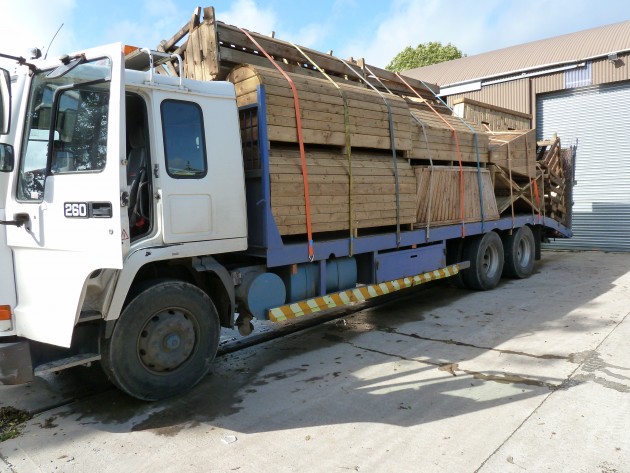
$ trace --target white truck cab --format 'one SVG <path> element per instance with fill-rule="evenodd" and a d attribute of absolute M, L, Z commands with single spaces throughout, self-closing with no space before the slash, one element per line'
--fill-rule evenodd
<path fill-rule="evenodd" d="M 51 61 L 20 66 L 20 88 L 13 87 L 10 133 L 8 127 L 10 86 L 4 78 L 0 105 L 5 145 L 0 148 L 0 262 L 3 272 L 0 305 L 0 342 L 4 357 L 17 359 L 0 367 L 0 377 L 6 382 L 27 380 L 39 358 L 34 347 L 43 346 L 47 352 L 54 346 L 71 349 L 65 362 L 79 364 L 99 357 L 99 328 L 90 321 L 112 322 L 118 319 L 138 272 L 154 271 L 159 278 L 171 276 L 158 262 L 244 250 L 247 246 L 247 223 L 240 133 L 234 85 L 223 82 L 198 82 L 146 72 L 125 69 L 123 44 L 112 44 Z M 161 360 L 163 370 L 177 369 L 192 351 L 178 348 L 184 339 L 199 338 L 201 327 L 190 325 L 186 315 L 175 315 L 145 331 L 172 331 L 171 344 L 180 352 L 169 360 Z M 232 325 L 234 294 L 228 294 L 219 318 L 223 325 Z M 218 277 L 226 281 L 230 276 L 217 265 Z M 33 361 L 26 358 L 28 340 Z M 147 365 L 158 363 L 148 355 Z"/>

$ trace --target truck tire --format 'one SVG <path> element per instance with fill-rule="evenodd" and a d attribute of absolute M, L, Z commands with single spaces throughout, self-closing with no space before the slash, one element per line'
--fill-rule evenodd
<path fill-rule="evenodd" d="M 153 401 L 173 396 L 193 387 L 207 374 L 218 349 L 220 326 L 217 310 L 208 295 L 192 284 L 174 280 L 160 280 L 135 296 L 124 309 L 109 339 L 102 340 L 101 363 L 105 372 L 114 385 L 131 396 L 142 400 Z"/>
<path fill-rule="evenodd" d="M 528 226 L 523 226 L 511 234 L 504 235 L 502 240 L 504 249 L 505 261 L 503 271 L 503 275 L 507 277 L 523 279 L 529 277 L 533 272 L 535 261 L 535 241 L 533 233 Z"/>
<path fill-rule="evenodd" d="M 473 237 L 464 241 L 463 258 L 464 261 L 470 261 L 470 267 L 462 272 L 462 279 L 464 283 L 468 288 L 476 290 L 489 290 L 495 288 L 498 284 L 502 275 L 504 260 L 503 247 L 500 236 L 495 232 L 491 231 L 485 234 Z"/>

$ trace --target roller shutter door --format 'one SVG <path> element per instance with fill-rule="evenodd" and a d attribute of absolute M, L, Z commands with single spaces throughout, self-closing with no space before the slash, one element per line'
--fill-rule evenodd
<path fill-rule="evenodd" d="M 578 184 L 574 189 L 573 238 L 569 240 L 555 240 L 549 248 L 578 249 L 592 249 L 612 251 L 630 251 L 630 83 L 623 82 L 562 91 L 537 96 L 537 139 L 549 139 L 556 131 L 564 147 L 577 142 L 575 178 Z"/>

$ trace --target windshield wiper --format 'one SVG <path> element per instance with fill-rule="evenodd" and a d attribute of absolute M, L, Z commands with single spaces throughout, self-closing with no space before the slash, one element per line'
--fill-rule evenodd
<path fill-rule="evenodd" d="M 78 66 L 86 62 L 86 58 L 84 54 L 81 54 L 72 58 L 65 56 L 61 58 L 62 64 L 47 74 L 46 78 L 50 79 L 54 79 L 59 78 L 65 75 Z"/>

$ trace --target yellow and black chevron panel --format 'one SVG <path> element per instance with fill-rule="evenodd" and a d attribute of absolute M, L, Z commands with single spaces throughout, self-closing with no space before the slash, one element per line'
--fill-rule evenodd
<path fill-rule="evenodd" d="M 455 264 L 444 268 L 418 275 L 366 286 L 359 287 L 332 294 L 327 295 L 289 304 L 268 310 L 268 319 L 274 322 L 281 322 L 325 310 L 361 302 L 435 280 L 453 276 L 459 273 L 461 265 Z"/>

